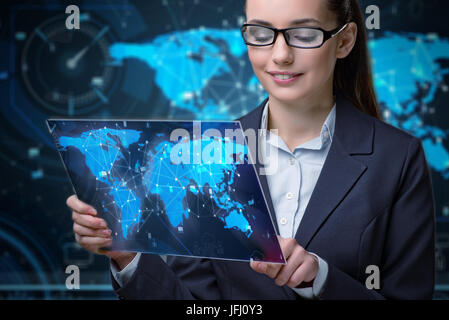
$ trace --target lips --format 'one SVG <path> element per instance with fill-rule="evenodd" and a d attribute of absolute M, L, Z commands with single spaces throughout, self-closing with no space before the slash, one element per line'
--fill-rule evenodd
<path fill-rule="evenodd" d="M 275 71 L 273 72 L 268 72 L 272 77 L 275 82 L 281 84 L 286 84 L 290 83 L 294 81 L 301 75 L 303 74 L 299 73 L 295 73 L 283 71 Z"/>
<path fill-rule="evenodd" d="M 300 73 L 289 72 L 285 71 L 269 71 L 268 73 L 272 75 L 289 75 L 293 76 L 295 75 L 299 75 Z"/>

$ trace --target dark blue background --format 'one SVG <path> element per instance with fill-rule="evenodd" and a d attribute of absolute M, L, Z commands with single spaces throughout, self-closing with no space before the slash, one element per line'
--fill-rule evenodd
<path fill-rule="evenodd" d="M 170 108 L 168 102 L 158 87 L 154 85 L 154 72 L 138 61 L 131 61 L 116 70 L 109 82 L 106 102 L 99 98 L 90 103 L 71 110 L 61 108 L 53 110 L 39 102 L 31 93 L 21 74 L 23 58 L 31 63 L 48 66 L 51 70 L 46 75 L 31 74 L 38 83 L 40 75 L 47 77 L 56 83 L 67 80 L 67 76 L 52 68 L 54 62 L 39 60 L 36 52 L 32 51 L 24 55 L 26 40 L 37 26 L 59 15 L 63 15 L 67 4 L 78 4 L 82 12 L 88 11 L 100 27 L 110 26 L 109 41 L 142 42 L 168 32 L 186 30 L 203 26 L 213 28 L 237 28 L 242 15 L 243 0 L 122 1 L 3 1 L 0 5 L 0 171 L 0 299 L 26 298 L 76 299 L 81 298 L 116 298 L 111 288 L 108 269 L 109 263 L 107 258 L 89 253 L 75 244 L 72 228 L 71 213 L 65 205 L 66 198 L 73 193 L 68 179 L 45 126 L 44 119 L 59 116 L 98 118 L 165 118 L 190 119 L 193 115 L 178 108 Z M 449 25 L 447 21 L 448 3 L 444 0 L 374 0 L 360 2 L 362 9 L 371 4 L 377 4 L 381 11 L 381 30 L 368 32 L 371 38 L 385 31 L 401 32 L 436 33 L 441 37 L 449 38 Z M 437 262 L 437 282 L 435 298 L 449 298 L 449 222 L 442 217 L 442 210 L 449 205 L 449 183 L 436 173 L 432 172 L 438 220 L 437 233 L 439 256 L 444 258 L 445 263 Z M 71 264 L 77 264 L 81 270 L 81 290 L 70 291 L 65 288 L 65 267 Z M 440 92 L 434 106 L 439 112 L 438 127 L 449 129 L 448 95 Z M 82 77 L 72 79 L 73 88 L 83 89 L 85 85 Z M 249 110 L 256 107 L 260 101 L 256 95 L 250 98 Z M 19 30 L 25 34 L 25 40 L 17 41 L 22 35 L 15 33 Z"/>

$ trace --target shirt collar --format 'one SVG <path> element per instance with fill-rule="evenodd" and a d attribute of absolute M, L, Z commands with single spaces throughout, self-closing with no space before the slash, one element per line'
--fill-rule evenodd
<path fill-rule="evenodd" d="M 298 147 L 310 149 L 321 149 L 324 144 L 328 141 L 332 142 L 335 126 L 336 108 L 336 104 L 335 102 L 325 121 L 321 129 L 320 136 L 305 143 Z M 269 103 L 268 99 L 263 110 L 260 128 L 263 130 L 267 130 L 268 113 Z M 271 132 L 267 131 L 267 142 L 270 142 L 269 136 Z"/>

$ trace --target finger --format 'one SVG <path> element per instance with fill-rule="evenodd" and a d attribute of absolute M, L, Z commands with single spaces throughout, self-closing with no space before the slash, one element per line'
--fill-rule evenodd
<path fill-rule="evenodd" d="M 85 243 L 90 241 L 86 241 L 86 239 L 82 239 L 82 237 L 75 233 L 75 238 L 78 244 L 82 247 L 90 251 L 91 252 L 98 254 L 105 254 L 107 253 L 102 250 L 98 248 L 103 248 L 112 244 L 111 238 L 103 244 L 100 244 L 100 246 L 96 245 L 98 244 L 90 245 Z M 113 252 L 109 252 L 110 255 Z"/>
<path fill-rule="evenodd" d="M 259 273 L 264 274 L 270 277 L 271 278 L 275 278 L 282 266 L 281 264 L 273 264 L 261 262 L 251 262 L 250 265 L 253 270 Z"/>
<path fill-rule="evenodd" d="M 251 261 L 250 263 L 250 267 L 255 271 L 259 273 L 265 274 L 266 270 L 266 265 L 268 264 L 261 262 Z"/>
<path fill-rule="evenodd" d="M 96 229 L 88 228 L 75 222 L 73 226 L 73 229 L 75 233 L 81 236 L 101 237 L 105 238 L 109 238 L 112 232 L 110 229 L 104 228 L 100 229 Z"/>
<path fill-rule="evenodd" d="M 296 240 L 297 239 L 291 238 L 283 238 L 279 236 L 278 235 L 279 242 L 285 259 L 288 259 L 289 257 L 292 253 L 296 246 L 300 246 L 299 245 Z"/>
<path fill-rule="evenodd" d="M 90 215 L 84 214 L 80 214 L 79 212 L 73 211 L 72 214 L 72 218 L 74 222 L 88 228 L 94 228 L 96 229 L 107 228 L 107 224 L 106 223 L 103 219 L 95 217 Z"/>
<path fill-rule="evenodd" d="M 283 267 L 277 275 L 275 279 L 275 283 L 279 286 L 283 286 L 287 284 L 291 277 L 301 264 L 303 263 L 306 256 L 305 251 L 301 247 L 297 247 L 287 260 L 287 264 Z"/>
<path fill-rule="evenodd" d="M 250 267 L 257 272 L 265 274 L 274 280 L 282 269 L 283 265 L 281 264 L 277 264 L 263 263 L 253 262 Z M 291 238 L 287 239 L 282 237 L 278 235 L 278 239 L 285 258 L 287 259 L 291 254 L 296 246 L 300 247 L 295 239 Z"/>
<path fill-rule="evenodd" d="M 307 260 L 302 263 L 291 276 L 287 283 L 288 287 L 294 288 L 296 287 L 303 282 L 308 282 L 313 280 L 316 276 L 316 272 L 317 267 L 314 265 L 315 263 L 312 257 L 310 260 Z"/>
<path fill-rule="evenodd" d="M 78 241 L 80 245 L 93 251 L 97 251 L 98 248 L 108 246 L 112 244 L 112 238 L 93 237 L 85 236 L 79 236 L 79 241 Z"/>
<path fill-rule="evenodd" d="M 284 266 L 285 265 L 279 264 L 275 264 L 267 263 L 266 266 L 265 274 L 271 278 L 274 279 L 276 278 L 278 274 Z"/>
<path fill-rule="evenodd" d="M 96 209 L 78 199 L 76 195 L 72 195 L 67 199 L 66 204 L 73 210 L 84 214 L 97 215 Z"/>

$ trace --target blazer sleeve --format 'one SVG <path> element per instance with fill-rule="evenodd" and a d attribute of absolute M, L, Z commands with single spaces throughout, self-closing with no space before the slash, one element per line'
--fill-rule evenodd
<path fill-rule="evenodd" d="M 137 268 L 129 281 L 121 288 L 111 274 L 111 279 L 114 290 L 120 299 L 162 299 L 166 300 L 179 299 L 191 300 L 198 299 L 220 299 L 220 294 L 211 260 L 205 259 L 199 259 L 179 257 L 167 257 L 167 262 L 164 262 L 160 256 L 149 254 L 142 254 L 139 261 Z"/>
<path fill-rule="evenodd" d="M 380 289 L 367 289 L 364 283 L 356 280 L 329 263 L 328 276 L 326 286 L 320 295 L 320 299 L 431 299 L 433 295 L 435 279 L 434 268 L 435 260 L 434 245 L 435 219 L 434 200 L 430 173 L 420 139 L 413 137 L 409 143 L 407 155 L 402 171 L 396 194 L 392 203 L 382 215 L 382 229 L 385 234 L 380 234 L 376 237 L 371 237 L 369 241 L 383 241 L 380 270 Z"/>

